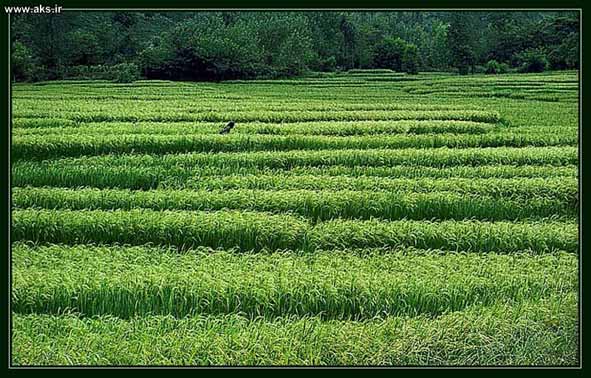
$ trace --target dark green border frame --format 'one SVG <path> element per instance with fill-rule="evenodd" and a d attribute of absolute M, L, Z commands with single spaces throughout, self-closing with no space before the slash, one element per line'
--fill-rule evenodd
<path fill-rule="evenodd" d="M 591 9 L 591 2 L 586 4 L 581 0 L 537 0 L 487 0 L 478 2 L 463 0 L 433 0 L 420 2 L 407 0 L 388 1 L 384 0 L 365 0 L 361 1 L 347 0 L 287 0 L 280 2 L 268 0 L 202 0 L 198 2 L 187 0 L 152 1 L 126 0 L 64 0 L 34 1 L 2 0 L 0 13 L 0 89 L 2 96 L 0 103 L 0 214 L 1 218 L 0 235 L 1 250 L 0 267 L 1 276 L 0 303 L 0 361 L 3 370 L 10 374 L 32 374 L 36 376 L 49 373 L 61 374 L 65 372 L 79 374 L 79 369 L 85 369 L 84 375 L 88 372 L 103 374 L 106 368 L 96 370 L 88 368 L 70 368 L 57 370 L 37 369 L 9 369 L 10 336 L 9 332 L 10 318 L 8 310 L 9 292 L 9 243 L 11 218 L 10 207 L 10 169 L 9 154 L 11 142 L 9 64 L 8 60 L 9 42 L 8 17 L 4 10 L 4 6 L 40 5 L 60 5 L 66 8 L 95 9 L 116 8 L 135 8 L 139 10 L 147 10 L 151 8 L 220 9 L 225 8 L 245 10 L 267 8 L 279 10 L 333 9 L 338 10 L 385 10 L 389 9 L 430 10 L 492 10 L 515 9 L 549 10 L 556 9 L 581 10 L 581 71 L 579 153 L 580 162 L 579 171 L 579 184 L 581 201 L 580 234 L 580 251 L 579 268 L 581 280 L 580 293 L 580 331 L 582 335 L 579 354 L 582 368 L 554 370 L 542 368 L 490 368 L 481 370 L 476 374 L 525 374 L 546 375 L 565 374 L 582 375 L 585 369 L 585 356 L 589 350 L 589 328 L 585 326 L 584 314 L 589 313 L 591 300 L 588 290 L 584 290 L 591 272 L 589 258 L 585 253 L 585 232 L 591 233 L 591 228 L 587 227 L 585 220 L 590 219 L 591 199 L 585 201 L 585 193 L 591 184 L 589 162 L 585 162 L 585 157 L 590 154 L 584 150 L 591 148 L 591 131 L 586 130 L 589 117 L 584 114 L 591 102 L 587 100 L 587 105 L 581 101 L 590 98 L 591 72 L 591 48 L 587 49 L 583 48 L 584 40 L 589 40 L 591 25 L 591 12 L 585 13 L 585 8 Z M 419 373 L 473 374 L 477 368 L 462 369 L 422 368 Z M 159 374 L 161 369 L 153 369 L 152 373 Z M 120 370 L 125 374 L 132 371 Z M 212 372 L 222 373 L 221 369 Z"/>

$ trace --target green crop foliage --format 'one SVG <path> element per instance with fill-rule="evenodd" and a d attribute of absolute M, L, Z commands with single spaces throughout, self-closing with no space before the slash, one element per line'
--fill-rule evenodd
<path fill-rule="evenodd" d="M 12 364 L 18 365 L 509 365 L 576 366 L 580 361 L 579 330 L 579 77 L 576 71 L 543 73 L 457 76 L 439 72 L 410 75 L 384 70 L 358 70 L 277 80 L 243 80 L 204 83 L 137 80 L 133 83 L 74 80 L 12 85 L 11 194 L 12 205 L 11 256 Z M 228 135 L 218 133 L 231 119 L 237 124 Z"/>
<path fill-rule="evenodd" d="M 307 256 L 294 253 L 241 254 L 231 251 L 214 251 L 203 248 L 182 254 L 173 250 L 141 247 L 97 247 L 87 246 L 67 247 L 61 246 L 33 247 L 18 243 L 13 250 L 18 262 L 14 271 L 13 310 L 19 313 L 61 313 L 65 308 L 87 316 L 108 315 L 126 318 L 151 314 L 170 315 L 181 318 L 189 315 L 239 313 L 255 318 L 260 316 L 271 319 L 277 316 L 315 316 L 338 319 L 367 319 L 397 315 L 416 316 L 420 314 L 437 315 L 448 312 L 459 311 L 476 304 L 488 305 L 500 300 L 514 301 L 539 299 L 545 296 L 573 292 L 577 289 L 577 256 L 565 253 L 541 255 L 458 254 L 416 250 L 322 251 Z"/>
<path fill-rule="evenodd" d="M 130 210 L 46 210 L 26 209 L 13 211 L 12 236 L 14 240 L 30 240 L 38 242 L 67 243 L 120 243 L 138 245 L 149 243 L 174 246 L 181 249 L 203 246 L 218 248 L 236 248 L 241 250 L 282 249 L 300 249 L 312 251 L 317 249 L 410 246 L 420 248 L 450 249 L 464 251 L 493 251 L 510 253 L 525 250 L 544 252 L 555 250 L 576 251 L 578 247 L 578 228 L 576 223 L 570 221 L 518 222 L 446 221 L 438 222 L 405 220 L 385 222 L 377 220 L 359 221 L 333 220 L 312 225 L 300 218 L 288 215 L 271 215 L 266 213 L 229 211 L 207 212 L 134 209 Z"/>
<path fill-rule="evenodd" d="M 574 366 L 578 364 L 577 349 L 577 300 L 574 294 L 556 296 L 540 301 L 526 301 L 515 304 L 500 303 L 490 306 L 476 306 L 466 311 L 446 314 L 434 319 L 427 316 L 409 317 L 393 317 L 383 320 L 354 321 L 324 320 L 318 317 L 263 319 L 253 321 L 235 314 L 177 319 L 170 316 L 152 316 L 122 320 L 108 315 L 94 318 L 81 318 L 71 315 L 15 315 L 13 319 L 15 329 L 13 348 L 16 365 L 74 365 L 78 364 L 91 365 L 272 365 L 391 365 L 395 366 L 438 365 L 509 365 L 542 366 L 549 365 Z M 87 353 L 90 344 L 94 353 Z"/>
<path fill-rule="evenodd" d="M 299 183 L 302 176 L 310 176 L 322 189 L 322 184 L 332 180 L 349 180 L 349 177 L 358 181 L 373 182 L 378 188 L 382 179 L 395 178 L 408 179 L 442 179 L 446 180 L 463 179 L 475 180 L 488 178 L 500 180 L 530 178 L 528 179 L 546 178 L 571 183 L 578 171 L 576 165 L 554 166 L 543 165 L 539 166 L 526 165 L 522 166 L 507 165 L 461 166 L 439 168 L 415 166 L 411 167 L 403 166 L 388 167 L 346 166 L 339 165 L 314 167 L 294 167 L 288 170 L 253 167 L 206 167 L 177 166 L 164 167 L 157 165 L 114 165 L 112 159 L 88 160 L 59 160 L 39 162 L 17 162 L 13 163 L 12 178 L 14 186 L 96 187 L 111 188 L 147 189 L 162 187 L 195 188 L 207 188 L 210 182 L 213 188 L 219 187 L 220 180 L 225 182 L 235 180 L 234 175 L 259 177 L 272 175 L 272 182 L 284 182 L 283 177 Z M 523 181 L 511 189 L 516 192 L 528 187 Z M 385 184 L 384 189 L 393 190 L 393 186 Z M 260 183 L 269 182 L 262 177 Z M 239 180 L 253 180 L 250 178 L 243 178 Z M 311 181 L 302 178 L 303 183 Z M 446 190 L 450 190 L 449 185 L 445 185 Z"/>
<path fill-rule="evenodd" d="M 577 213 L 573 198 L 558 199 L 549 197 L 539 198 L 501 199 L 490 197 L 446 192 L 408 193 L 361 191 L 336 191 L 286 190 L 273 191 L 244 189 L 228 190 L 165 190 L 137 191 L 105 189 L 74 189 L 14 188 L 13 193 L 13 206 L 20 208 L 33 207 L 51 209 L 103 209 L 107 210 L 124 209 L 130 210 L 140 208 L 159 210 L 212 210 L 232 209 L 279 213 L 291 212 L 317 220 L 329 220 L 335 218 L 433 219 L 464 219 L 469 218 L 495 220 L 566 216 L 575 217 Z"/>
<path fill-rule="evenodd" d="M 430 148 L 445 147 L 455 148 L 486 147 L 499 147 L 503 146 L 516 147 L 555 146 L 572 146 L 577 144 L 577 135 L 527 135 L 501 134 L 467 135 L 459 138 L 454 134 L 439 134 L 435 135 L 399 136 L 350 136 L 345 138 L 336 136 L 292 136 L 258 135 L 254 136 L 240 135 L 152 136 L 142 135 L 78 136 L 74 139 L 70 136 L 54 136 L 48 135 L 15 137 L 12 144 L 12 156 L 15 160 L 30 159 L 46 159 L 60 157 L 94 155 L 114 153 L 151 153 L 219 152 L 316 150 Z"/>

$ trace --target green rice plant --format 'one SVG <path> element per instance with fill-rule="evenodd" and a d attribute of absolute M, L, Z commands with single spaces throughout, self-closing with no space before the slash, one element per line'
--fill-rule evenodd
<path fill-rule="evenodd" d="M 335 219 L 330 221 L 319 223 L 307 234 L 307 249 L 356 248 L 384 248 L 400 246 L 410 246 L 418 248 L 430 248 L 452 250 L 475 251 L 487 252 L 492 251 L 509 253 L 524 250 L 531 250 L 541 254 L 557 249 L 575 253 L 578 249 L 578 227 L 577 223 L 548 221 L 530 222 L 502 222 L 458 221 L 451 220 L 439 222 L 419 221 L 381 221 L 377 220 L 357 221 Z"/>
<path fill-rule="evenodd" d="M 15 129 L 24 128 L 34 128 L 71 127 L 75 126 L 76 124 L 74 121 L 66 119 L 60 118 L 17 118 L 12 120 L 12 125 Z"/>
<path fill-rule="evenodd" d="M 454 76 L 435 72 L 411 76 L 364 71 L 293 79 L 205 83 L 141 81 L 130 84 L 78 81 L 12 85 L 12 287 L 11 293 L 13 365 L 46 364 L 307 365 L 578 365 L 579 361 L 578 276 L 579 72 Z M 238 123 L 230 135 L 218 136 L 219 129 L 231 119 Z"/>
<path fill-rule="evenodd" d="M 319 317 L 265 319 L 252 320 L 235 314 L 177 319 L 170 316 L 150 316 L 124 320 L 109 316 L 82 318 L 71 315 L 13 315 L 13 321 L 12 362 L 16 365 L 310 365 L 391 365 L 396 366 L 473 365 L 578 366 L 578 297 L 575 292 L 566 295 L 552 296 L 546 299 L 511 303 L 500 302 L 490 306 L 475 306 L 465 311 L 448 313 L 436 318 L 427 316 L 411 317 L 392 317 L 381 320 L 354 321 L 324 320 Z"/>
<path fill-rule="evenodd" d="M 210 211 L 226 209 L 245 210 L 278 213 L 293 213 L 316 220 L 326 220 L 338 218 L 429 219 L 456 219 L 460 220 L 468 218 L 494 220 L 554 217 L 576 217 L 578 210 L 575 206 L 574 197 L 561 199 L 533 197 L 516 199 L 469 195 L 446 192 L 412 193 L 402 193 L 378 191 L 348 191 L 280 190 L 276 191 L 241 189 L 231 190 L 165 190 L 137 191 L 105 189 L 21 188 L 14 188 L 12 193 L 13 207 L 22 208 L 71 209 L 75 210 L 90 209 L 100 209 L 107 210 L 144 208 L 158 210 L 183 210 Z"/>
<path fill-rule="evenodd" d="M 232 134 L 302 135 L 336 135 L 341 136 L 387 134 L 483 134 L 494 130 L 494 125 L 480 122 L 460 121 L 419 121 L 405 120 L 403 121 L 366 121 L 344 122 L 300 122 L 276 124 L 252 122 L 241 124 L 233 130 Z M 166 123 L 143 122 L 139 123 L 104 122 L 100 123 L 87 123 L 74 127 L 61 126 L 57 127 L 17 128 L 12 131 L 15 136 L 36 135 L 87 135 L 161 135 L 170 135 L 217 134 L 220 129 L 220 123 L 196 123 L 188 122 Z"/>
<path fill-rule="evenodd" d="M 181 102 L 175 93 L 156 96 L 116 95 L 100 95 L 57 99 L 53 96 L 43 97 L 37 94 L 28 98 L 17 96 L 18 100 L 15 105 L 15 111 L 29 118 L 38 118 L 43 115 L 51 114 L 52 108 L 57 108 L 65 114 L 73 112 L 78 113 L 91 112 L 91 113 L 112 111 L 118 113 L 123 113 L 126 108 L 134 112 L 153 110 L 152 106 L 155 100 L 165 109 L 173 107 L 177 110 L 187 113 L 215 112 L 222 104 L 225 111 L 237 112 L 252 111 L 297 112 L 305 111 L 366 111 L 370 110 L 391 111 L 458 111 L 487 110 L 477 106 L 466 104 L 438 104 L 434 103 L 424 104 L 411 101 L 393 103 L 389 101 L 372 102 L 342 101 L 310 101 L 295 99 L 287 102 L 284 98 L 279 98 L 272 101 L 252 99 L 229 103 L 217 98 L 208 98 L 201 93 L 192 94 L 193 98 L 185 95 Z M 28 119 L 20 119 L 16 120 L 26 121 Z M 78 123 L 70 126 L 80 126 Z M 36 127 L 32 123 L 29 127 Z M 41 123 L 38 127 L 44 127 Z"/>
<path fill-rule="evenodd" d="M 223 122 L 229 119 L 239 122 L 249 122 L 253 121 L 266 122 L 338 121 L 373 120 L 452 120 L 482 122 L 494 123 L 500 121 L 499 112 L 474 110 L 437 110 L 431 111 L 423 110 L 419 111 L 405 110 L 384 111 L 380 110 L 356 111 L 308 111 L 304 110 L 291 112 L 273 111 L 212 112 L 190 113 L 161 110 L 157 111 L 145 109 L 139 109 L 135 112 L 125 111 L 123 107 L 121 112 L 105 111 L 106 112 L 89 111 L 77 112 L 73 111 L 66 114 L 49 110 L 43 113 L 27 111 L 15 111 L 13 116 L 22 118 L 39 117 L 55 118 L 60 115 L 76 122 L 133 122 L 138 121 L 171 122 L 196 121 L 207 122 Z"/>
<path fill-rule="evenodd" d="M 484 252 L 492 251 L 509 253 L 527 250 L 543 253 L 555 250 L 563 250 L 575 253 L 578 249 L 578 228 L 576 223 L 561 221 L 517 222 L 447 221 L 435 222 L 423 221 L 335 220 L 317 223 L 315 227 L 295 216 L 248 212 L 222 211 L 212 213 L 191 211 L 115 210 L 110 211 L 98 210 L 41 210 L 28 209 L 14 211 L 12 217 L 12 238 L 16 241 L 23 240 L 57 243 L 116 243 L 138 245 L 149 243 L 174 246 L 181 249 L 203 246 L 251 250 L 302 249 L 307 251 L 336 248 L 385 248 L 401 246 Z"/>
<path fill-rule="evenodd" d="M 226 174 L 211 176 L 199 176 L 182 183 L 182 187 L 196 189 L 218 190 L 241 189 L 276 190 L 291 190 L 295 189 L 340 191 L 344 190 L 367 191 L 387 191 L 391 193 L 421 193 L 448 192 L 502 198 L 522 199 L 543 197 L 571 201 L 575 198 L 578 192 L 578 183 L 575 177 L 523 178 L 465 178 L 459 177 L 437 178 L 428 177 L 406 178 L 395 178 L 375 176 L 353 176 L 322 174 L 310 174 L 320 172 L 313 170 L 302 170 L 298 172 L 260 172 L 256 174 Z"/>
<path fill-rule="evenodd" d="M 486 178 L 504 179 L 523 178 L 550 178 L 572 183 L 577 174 L 576 165 L 554 166 L 542 165 L 538 166 L 526 165 L 519 166 L 507 165 L 457 166 L 440 168 L 416 166 L 347 166 L 339 165 L 312 167 L 308 166 L 295 166 L 288 170 L 251 166 L 246 167 L 186 166 L 161 166 L 137 159 L 137 163 L 119 164 L 113 158 L 91 159 L 61 160 L 38 162 L 14 162 L 12 169 L 12 181 L 14 186 L 41 186 L 74 187 L 86 186 L 104 188 L 150 189 L 161 187 L 186 188 L 231 187 L 236 184 L 224 183 L 233 180 L 235 175 L 270 175 L 278 178 L 273 182 L 288 177 L 292 183 L 299 180 L 300 176 L 321 176 L 320 183 L 325 182 L 322 177 L 327 176 L 331 179 L 347 176 L 371 181 L 379 178 L 436 179 L 469 178 L 473 179 Z M 221 184 L 219 176 L 230 176 Z M 385 184 L 384 189 L 392 190 L 392 185 Z M 269 180 L 261 179 L 261 185 Z M 302 185 L 306 185 L 303 178 Z"/>
<path fill-rule="evenodd" d="M 189 211 L 183 212 L 140 210 L 118 211 L 22 210 L 12 211 L 12 236 L 14 240 L 30 240 L 40 242 L 79 243 L 91 242 L 102 243 L 143 244 L 172 245 L 182 250 L 197 246 L 209 246 L 215 248 L 230 248 L 235 247 L 241 250 L 280 249 L 294 248 L 301 244 L 309 227 L 308 223 L 296 217 L 287 215 L 273 215 L 249 212 L 223 211 L 213 213 Z"/>
<path fill-rule="evenodd" d="M 493 147 L 576 146 L 578 139 L 576 135 L 565 136 L 548 134 L 527 134 L 523 135 L 507 134 L 464 135 L 459 137 L 455 134 L 434 134 L 436 135 L 396 136 L 351 136 L 346 138 L 337 136 L 303 136 L 291 135 L 287 136 L 265 135 L 176 135 L 172 136 L 132 135 L 88 136 L 77 135 L 74 139 L 70 136 L 49 135 L 39 136 L 17 136 L 12 140 L 11 155 L 14 160 L 40 160 L 53 158 L 116 153 L 177 153 L 200 152 L 220 152 L 318 150 L 429 148 L 445 147 L 456 148 Z"/>
<path fill-rule="evenodd" d="M 323 251 L 310 255 L 292 253 L 238 254 L 233 251 L 214 251 L 203 248 L 180 254 L 174 250 L 142 247 L 33 246 L 17 243 L 13 248 L 14 269 L 13 274 L 12 310 L 17 313 L 45 313 L 60 314 L 65 308 L 86 316 L 111 315 L 123 318 L 151 315 L 171 315 L 179 318 L 196 315 L 240 313 L 253 318 L 261 317 L 272 319 L 278 316 L 318 316 L 324 319 L 370 319 L 376 317 L 434 315 L 463 310 L 471 306 L 487 306 L 499 301 L 517 302 L 577 292 L 577 256 L 565 253 L 542 255 L 519 254 L 513 255 L 448 253 L 410 249 L 379 251 Z"/>
<path fill-rule="evenodd" d="M 499 164 L 512 165 L 553 165 L 557 166 L 574 165 L 578 164 L 578 149 L 574 147 L 543 147 L 517 148 L 500 147 L 496 148 L 474 148 L 456 149 L 444 148 L 422 149 L 362 149 L 299 151 L 267 151 L 220 153 L 151 154 L 127 154 L 123 155 L 87 156 L 71 159 L 64 159 L 57 162 L 61 165 L 78 165 L 83 164 L 118 166 L 158 166 L 162 168 L 185 167 L 203 167 L 232 168 L 237 169 L 251 167 L 279 169 L 292 169 L 296 167 L 315 167 L 340 165 L 353 167 L 364 166 L 374 167 L 389 166 L 399 166 L 411 167 L 415 166 L 441 168 L 456 166 L 475 166 Z"/>

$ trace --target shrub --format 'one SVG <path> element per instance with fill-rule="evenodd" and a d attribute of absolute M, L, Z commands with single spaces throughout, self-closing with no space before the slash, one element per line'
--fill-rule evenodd
<path fill-rule="evenodd" d="M 471 67 L 471 73 L 474 74 L 482 74 L 486 73 L 486 67 L 481 65 L 475 65 Z"/>
<path fill-rule="evenodd" d="M 138 65 L 134 63 L 120 63 L 112 67 L 112 77 L 113 81 L 120 83 L 130 83 L 139 79 L 140 73 Z"/>
<path fill-rule="evenodd" d="M 402 67 L 404 71 L 410 74 L 418 74 L 418 50 L 416 45 L 412 44 L 408 44 L 405 49 L 402 59 Z"/>
<path fill-rule="evenodd" d="M 403 70 L 403 57 L 407 48 L 406 42 L 400 38 L 385 38 L 375 47 L 374 64 L 375 68 L 387 68 L 399 72 Z"/>
<path fill-rule="evenodd" d="M 541 49 L 527 49 L 517 55 L 517 59 L 520 65 L 519 70 L 521 72 L 529 73 L 530 72 L 542 72 L 547 69 L 549 64 L 545 52 Z"/>
<path fill-rule="evenodd" d="M 329 57 L 321 60 L 320 65 L 320 67 L 321 71 L 326 72 L 332 72 L 336 71 L 337 62 L 335 56 L 331 56 Z"/>
<path fill-rule="evenodd" d="M 134 63 L 121 63 L 112 66 L 106 65 L 93 65 L 89 66 L 81 65 L 68 67 L 63 76 L 70 79 L 95 80 L 109 80 L 120 83 L 130 83 L 140 78 L 140 71 L 138 65 Z"/>
<path fill-rule="evenodd" d="M 493 59 L 494 60 L 489 60 L 486 65 L 486 69 L 485 73 L 488 74 L 503 74 L 508 72 L 509 68 L 507 64 L 505 63 L 500 63 Z"/>
<path fill-rule="evenodd" d="M 17 40 L 12 46 L 11 62 L 11 66 L 13 78 L 14 81 L 25 81 L 31 79 L 32 61 L 32 54 L 30 49 L 22 43 Z"/>

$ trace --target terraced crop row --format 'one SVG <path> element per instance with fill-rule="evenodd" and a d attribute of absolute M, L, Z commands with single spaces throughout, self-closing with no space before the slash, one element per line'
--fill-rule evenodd
<path fill-rule="evenodd" d="M 109 95 L 105 97 L 90 96 L 79 94 L 73 98 L 62 99 L 53 97 L 41 98 L 34 96 L 27 98 L 16 96 L 19 100 L 14 110 L 18 112 L 38 111 L 40 107 L 51 107 L 53 111 L 57 109 L 64 113 L 75 112 L 94 112 L 101 111 L 123 112 L 127 109 L 135 112 L 141 110 L 153 110 L 153 101 L 158 101 L 158 105 L 165 109 L 173 109 L 177 111 L 190 113 L 213 112 L 220 110 L 220 100 L 215 98 L 208 98 L 200 93 L 194 93 L 200 99 L 188 98 L 180 103 L 173 93 L 168 96 L 143 97 L 136 95 L 136 100 L 144 100 L 149 102 L 138 101 L 132 102 L 113 102 L 114 99 L 121 100 L 127 99 L 121 95 Z M 372 110 L 387 111 L 447 111 L 486 110 L 481 107 L 468 105 L 431 103 L 427 104 L 408 102 L 402 103 L 389 101 L 385 102 L 355 102 L 329 101 L 323 102 L 298 100 L 292 101 L 281 100 L 272 102 L 254 99 L 247 102 L 239 102 L 227 103 L 223 105 L 223 110 L 228 112 L 277 111 L 283 112 L 322 111 L 368 111 Z"/>
<path fill-rule="evenodd" d="M 307 169 L 290 172 L 266 171 L 239 174 L 214 171 L 210 172 L 202 171 L 203 175 L 194 177 L 178 183 L 178 187 L 206 190 L 256 189 L 261 190 L 330 190 L 341 191 L 345 190 L 360 191 L 386 191 L 392 193 L 410 193 L 451 192 L 461 194 L 468 194 L 490 196 L 497 198 L 526 198 L 543 197 L 559 199 L 572 199 L 576 197 L 577 189 L 577 180 L 569 176 L 568 169 L 546 178 L 525 178 L 521 177 L 505 178 L 464 178 L 456 176 L 445 178 L 424 177 L 420 178 L 395 178 L 365 175 L 351 176 L 340 174 L 341 168 L 333 171 L 316 169 Z M 172 182 L 168 181 L 163 186 L 172 186 Z M 110 182 L 114 186 L 116 182 Z M 78 186 L 73 184 L 69 186 Z"/>
<path fill-rule="evenodd" d="M 422 149 L 413 148 L 403 149 L 357 149 L 305 151 L 267 151 L 220 153 L 146 154 L 129 154 L 98 156 L 86 156 L 70 159 L 64 159 L 58 162 L 66 166 L 91 164 L 95 166 L 138 166 L 147 167 L 156 166 L 168 168 L 177 167 L 233 167 L 237 169 L 249 167 L 287 169 L 298 167 L 322 167 L 338 165 L 354 167 L 363 166 L 373 167 L 402 165 L 408 167 L 414 166 L 442 168 L 456 166 L 476 166 L 496 164 L 517 165 L 553 165 L 557 166 L 576 165 L 578 161 L 578 151 L 576 147 L 553 147 L 511 148 L 506 147 L 490 148 L 472 148 L 456 149 L 444 148 Z"/>
<path fill-rule="evenodd" d="M 504 298 L 514 301 L 539 298 L 549 294 L 577 290 L 575 255 L 563 253 L 544 255 L 450 254 L 438 256 L 437 251 L 401 250 L 386 254 L 378 250 L 318 252 L 312 255 L 296 255 L 288 253 L 248 254 L 202 249 L 190 254 L 179 254 L 174 250 L 140 247 L 33 247 L 17 243 L 14 253 L 19 262 L 15 265 L 13 305 L 18 313 L 45 313 L 58 314 L 66 308 L 86 316 L 113 315 L 122 318 L 150 315 L 171 315 L 180 318 L 190 315 L 209 314 L 243 313 L 252 318 L 261 316 L 270 319 L 279 316 L 317 316 L 336 319 L 367 319 L 389 315 L 415 316 L 422 314 L 433 316 L 452 311 L 459 311 L 474 305 L 492 304 Z"/>
<path fill-rule="evenodd" d="M 254 166 L 242 167 L 238 166 L 167 166 L 132 164 L 110 165 L 108 161 L 86 160 L 87 161 L 61 159 L 52 161 L 36 162 L 16 162 L 13 166 L 13 174 L 12 181 L 15 186 L 43 186 L 74 187 L 87 186 L 103 188 L 115 188 L 146 189 L 163 187 L 184 188 L 202 188 L 210 176 L 229 175 L 276 175 L 279 179 L 285 176 L 292 177 L 292 181 L 303 175 L 326 176 L 332 178 L 345 175 L 354 178 L 365 178 L 369 180 L 376 178 L 475 178 L 562 178 L 566 180 L 576 177 L 578 170 L 576 165 L 553 166 L 547 165 L 536 166 L 528 165 L 517 166 L 511 165 L 459 166 L 448 167 L 394 166 L 360 167 L 339 165 L 311 167 L 290 167 L 288 171 L 279 167 L 274 169 Z"/>
<path fill-rule="evenodd" d="M 114 243 L 172 245 L 182 249 L 204 246 L 215 248 L 236 248 L 244 251 L 285 249 L 310 251 L 335 248 L 361 248 L 409 246 L 413 247 L 470 251 L 494 251 L 507 253 L 530 250 L 540 253 L 556 250 L 576 252 L 578 244 L 578 232 L 576 223 L 571 221 L 503 222 L 485 222 L 472 220 L 431 222 L 423 220 L 419 221 L 347 220 L 337 219 L 312 225 L 303 218 L 290 215 L 271 215 L 266 213 L 243 211 L 223 211 L 213 212 L 191 211 L 158 211 L 142 209 L 124 210 L 63 210 L 26 209 L 13 211 L 12 237 L 14 241 L 23 240 L 57 243 Z"/>
<path fill-rule="evenodd" d="M 501 119 L 498 112 L 471 110 L 459 111 L 461 110 L 407 111 L 402 110 L 386 111 L 375 110 L 363 111 L 308 111 L 304 110 L 291 112 L 269 111 L 222 112 L 218 111 L 195 113 L 180 112 L 167 110 L 154 110 L 140 109 L 135 112 L 126 112 L 124 108 L 118 113 L 106 110 L 102 112 L 77 112 L 25 111 L 17 111 L 13 113 L 14 117 L 27 118 L 64 118 L 79 122 L 125 122 L 142 121 L 165 122 L 181 122 L 185 121 L 208 122 L 225 122 L 232 120 L 239 122 L 294 122 L 317 121 L 343 121 L 366 120 L 453 120 L 483 122 L 497 122 Z"/>
<path fill-rule="evenodd" d="M 179 319 L 168 316 L 152 316 L 123 320 L 109 315 L 92 318 L 81 318 L 74 315 L 55 316 L 18 314 L 13 317 L 15 363 L 21 365 L 39 364 L 132 365 L 363 365 L 392 365 L 396 366 L 437 365 L 481 365 L 552 365 L 559 361 L 568 366 L 577 359 L 577 339 L 568 336 L 577 326 L 576 308 L 577 298 L 575 294 L 551 296 L 541 300 L 524 301 L 513 304 L 500 302 L 491 306 L 474 306 L 462 312 L 448 313 L 434 319 L 428 316 L 409 317 L 390 317 L 385 320 L 351 321 L 327 320 L 316 317 L 265 319 L 250 320 L 240 315 L 202 316 Z M 94 353 L 87 353 L 89 343 Z"/>
<path fill-rule="evenodd" d="M 406 120 L 404 121 L 366 121 L 344 122 L 301 122 L 274 124 L 252 122 L 241 124 L 232 131 L 237 134 L 303 135 L 337 135 L 341 136 L 383 134 L 483 134 L 494 129 L 494 125 L 480 122 L 460 121 L 418 121 Z M 14 135 L 79 135 L 144 134 L 156 135 L 195 134 L 217 134 L 220 129 L 219 123 L 169 123 L 165 125 L 158 123 L 130 123 L 110 122 L 77 124 L 71 120 L 44 119 L 17 119 L 13 121 Z"/>
<path fill-rule="evenodd" d="M 231 136 L 219 135 L 167 136 L 137 135 L 85 136 L 78 136 L 74 139 L 69 136 L 18 136 L 13 139 L 11 153 L 14 160 L 46 159 L 60 157 L 100 155 L 111 153 L 176 153 L 199 152 L 224 152 L 314 150 L 430 148 L 447 147 L 451 148 L 498 147 L 573 146 L 577 144 L 578 139 L 576 135 L 565 136 L 548 134 L 536 135 L 516 135 L 508 133 L 506 134 L 466 135 L 460 138 L 453 134 L 422 135 L 416 136 L 350 136 L 345 138 L 336 136 L 305 136 L 239 135 Z"/>
<path fill-rule="evenodd" d="M 13 206 L 20 208 L 35 207 L 53 209 L 102 209 L 106 210 L 143 208 L 158 210 L 215 210 L 230 209 L 259 211 L 277 213 L 289 212 L 318 220 L 328 220 L 335 218 L 429 219 L 461 219 L 514 220 L 532 218 L 557 217 L 575 217 L 577 213 L 574 194 L 569 198 L 540 197 L 512 199 L 506 198 L 501 201 L 497 198 L 484 196 L 444 192 L 416 193 L 400 193 L 364 191 L 337 191 L 287 190 L 273 191 L 240 189 L 236 190 L 167 190 L 137 191 L 106 189 L 26 189 L 14 188 L 13 193 Z"/>

